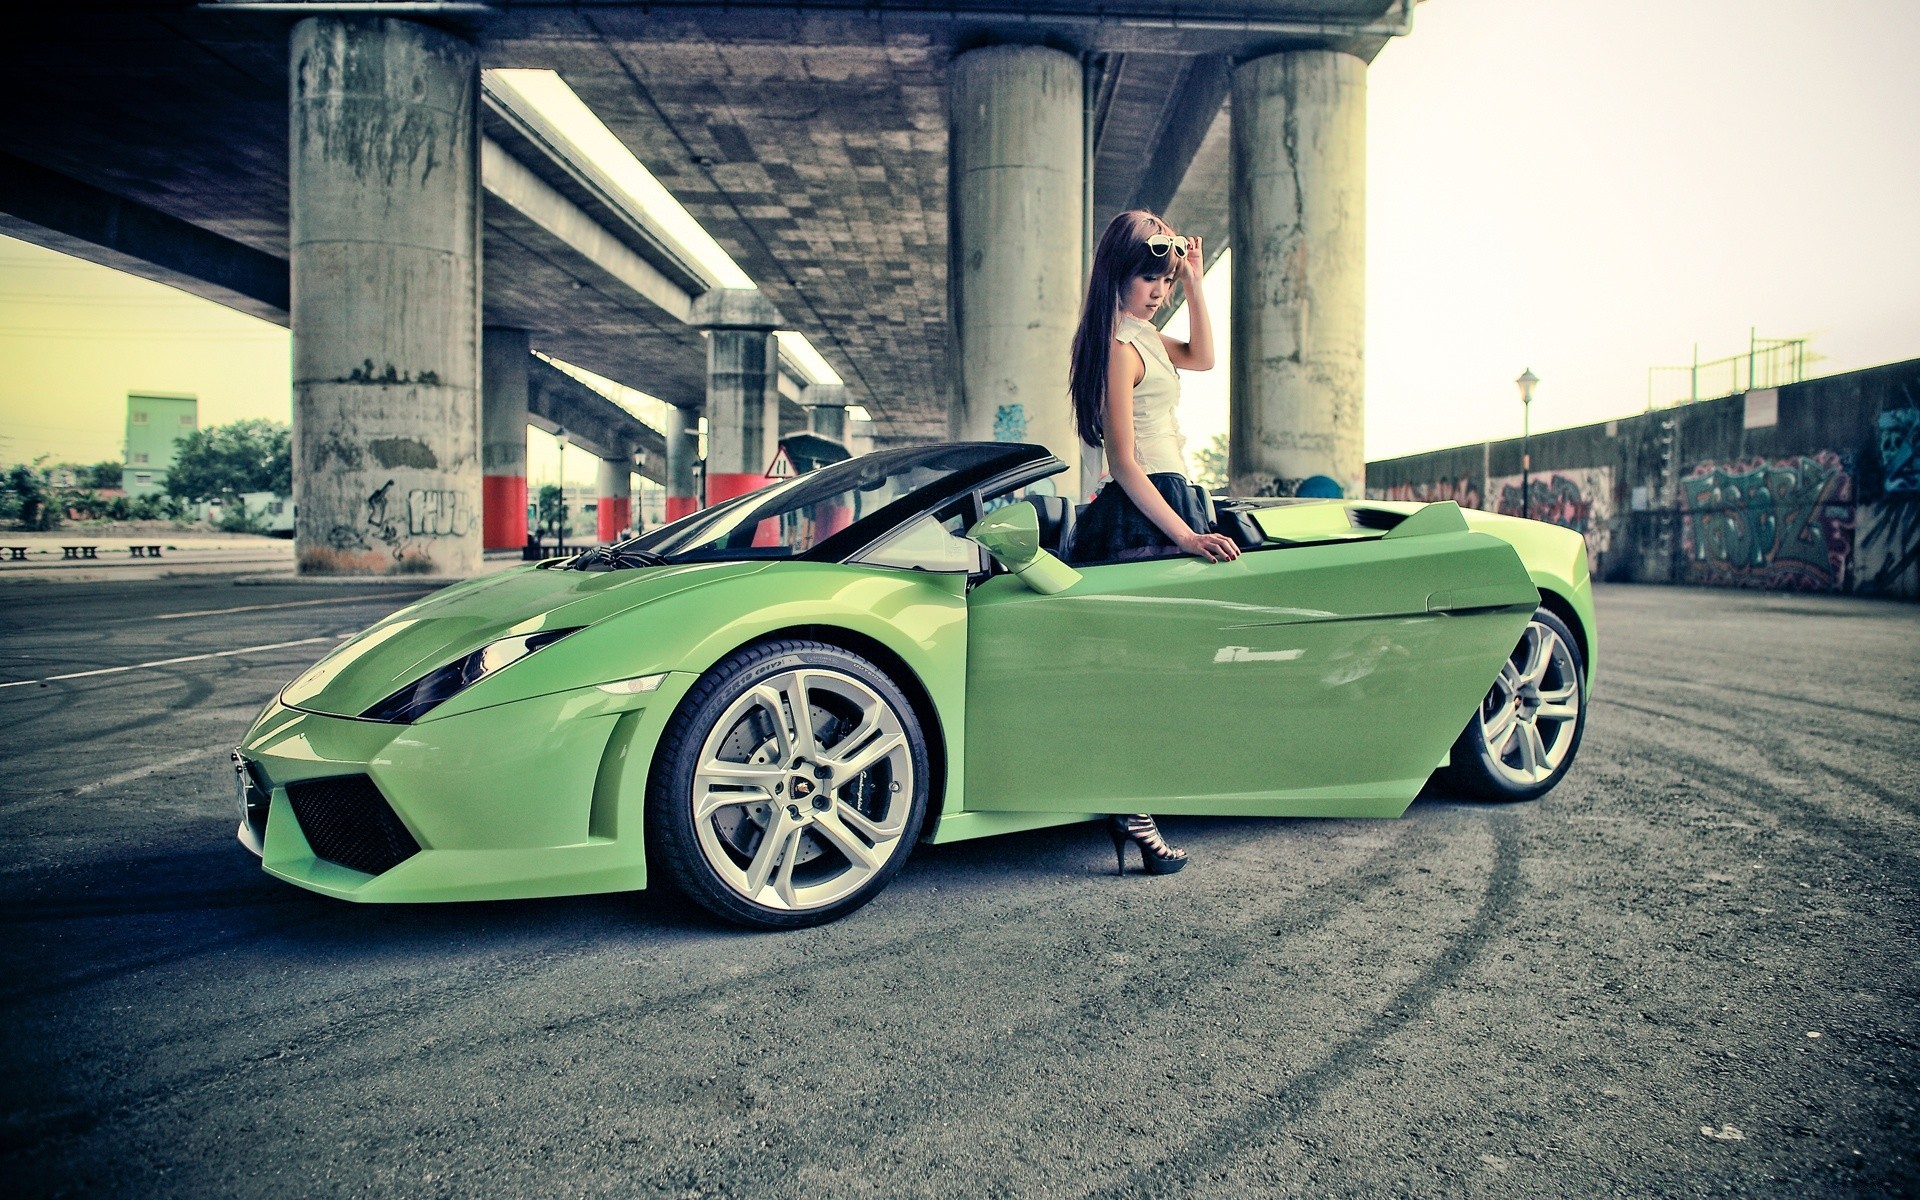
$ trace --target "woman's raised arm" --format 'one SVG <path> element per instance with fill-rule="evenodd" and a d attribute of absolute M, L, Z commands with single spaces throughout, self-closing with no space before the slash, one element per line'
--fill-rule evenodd
<path fill-rule="evenodd" d="M 1171 361 L 1178 368 L 1193 371 L 1206 371 L 1212 369 L 1216 362 L 1213 335 L 1203 289 L 1205 265 L 1200 237 L 1193 237 L 1189 241 L 1187 254 L 1180 260 L 1178 271 L 1179 282 L 1185 286 L 1189 329 L 1189 340 L 1181 342 L 1162 334 L 1162 340 Z"/>

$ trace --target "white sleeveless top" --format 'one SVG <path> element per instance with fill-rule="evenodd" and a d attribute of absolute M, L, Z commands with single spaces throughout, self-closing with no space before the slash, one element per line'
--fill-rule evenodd
<path fill-rule="evenodd" d="M 1135 457 L 1147 473 L 1174 473 L 1187 476 L 1184 454 L 1185 439 L 1179 428 L 1176 411 L 1180 396 L 1180 381 L 1157 328 L 1152 323 L 1120 311 L 1116 318 L 1115 339 L 1131 344 L 1140 352 L 1145 365 L 1145 375 L 1133 389 L 1133 422 Z"/>

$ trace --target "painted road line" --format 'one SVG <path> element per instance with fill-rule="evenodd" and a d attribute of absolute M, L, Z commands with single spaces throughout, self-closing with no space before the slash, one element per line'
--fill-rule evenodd
<path fill-rule="evenodd" d="M 207 660 L 301 646 L 337 642 L 353 634 L 331 635 L 165 659 L 136 664 L 63 674 L 44 678 L 0 683 L 0 689 L 156 668 L 190 662 Z"/>
<path fill-rule="evenodd" d="M 313 606 L 351 603 L 370 600 L 394 598 L 392 592 L 384 593 L 265 604 L 247 605 L 209 610 L 201 610 L 163 614 L 150 618 L 154 620 L 166 620 Z"/>

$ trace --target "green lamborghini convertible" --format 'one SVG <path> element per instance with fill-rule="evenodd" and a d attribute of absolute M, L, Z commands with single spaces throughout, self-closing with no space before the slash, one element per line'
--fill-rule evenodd
<path fill-rule="evenodd" d="M 1088 563 L 1073 554 L 1074 506 L 1051 493 L 1061 462 L 1036 445 L 967 442 L 875 452 L 769 486 L 609 548 L 482 577 L 430 595 L 355 636 L 285 687 L 234 752 L 241 839 L 281 879 L 343 899 L 388 902 L 505 898 L 640 889 L 662 875 L 717 915 L 765 929 L 820 924 L 866 904 L 898 873 L 913 847 L 1126 813 L 1398 817 L 1437 768 L 1456 789 L 1494 800 L 1535 798 L 1563 778 L 1580 744 L 1596 642 L 1583 539 L 1564 529 L 1436 504 L 1301 500 L 1217 501 L 1218 527 L 1244 548 L 1233 563 L 1182 557 Z"/>

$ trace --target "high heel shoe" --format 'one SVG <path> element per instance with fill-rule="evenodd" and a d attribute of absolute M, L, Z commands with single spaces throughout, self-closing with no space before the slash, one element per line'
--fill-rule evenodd
<path fill-rule="evenodd" d="M 1124 875 L 1126 868 L 1125 848 L 1130 842 L 1139 846 L 1145 872 L 1156 875 L 1176 873 L 1187 864 L 1187 851 L 1170 846 L 1161 834 L 1153 817 L 1145 814 L 1132 815 L 1113 815 L 1108 817 L 1108 831 L 1115 850 L 1118 865 L 1117 874 Z"/>

